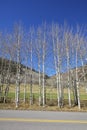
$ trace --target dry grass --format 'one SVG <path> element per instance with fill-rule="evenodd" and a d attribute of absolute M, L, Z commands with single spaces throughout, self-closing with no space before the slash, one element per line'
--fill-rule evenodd
<path fill-rule="evenodd" d="M 69 107 L 68 102 L 68 100 L 65 100 L 64 102 L 64 106 L 60 108 L 57 106 L 57 101 L 55 99 L 51 101 L 49 100 L 46 101 L 46 103 L 45 107 L 41 106 L 40 107 L 37 100 L 36 100 L 32 103 L 34 104 L 30 106 L 29 104 L 29 100 L 27 99 L 25 104 L 23 101 L 24 100 L 20 100 L 19 106 L 20 107 L 16 108 L 15 103 L 13 100 L 9 101 L 9 103 L 0 103 L 0 109 L 7 110 L 5 109 L 9 110 L 7 109 L 12 110 L 29 110 L 44 111 L 70 111 L 75 112 L 76 110 L 76 112 L 80 111 L 83 112 L 87 112 L 87 100 L 85 101 L 82 100 L 81 103 L 81 108 L 79 111 L 78 106 L 72 105 L 72 107 Z"/>
<path fill-rule="evenodd" d="M 8 103 L 0 103 L 0 109 L 13 109 L 28 110 L 33 110 L 48 111 L 79 111 L 79 110 L 77 106 L 73 106 L 70 108 L 68 104 L 68 93 L 67 89 L 64 89 L 64 97 L 65 101 L 64 102 L 64 106 L 62 108 L 58 108 L 57 103 L 57 90 L 56 88 L 46 87 L 46 91 L 47 95 L 46 93 L 47 99 L 46 105 L 45 107 L 41 106 L 38 105 L 39 89 L 38 85 L 33 85 L 34 102 L 34 104 L 30 106 L 29 103 L 29 99 L 30 87 L 28 84 L 26 87 L 27 94 L 26 99 L 27 99 L 26 103 L 23 103 L 23 97 L 24 87 L 23 83 L 20 87 L 20 91 L 21 93 L 20 95 L 22 100 L 21 100 L 18 108 L 15 108 L 15 101 L 14 103 L 15 95 L 15 86 L 13 85 L 10 86 L 8 97 Z M 87 113 L 87 93 L 85 92 L 85 88 L 83 87 L 81 87 L 80 90 L 81 105 L 81 109 L 80 111 L 86 111 Z M 73 103 L 73 94 L 71 90 L 72 105 Z"/>
<path fill-rule="evenodd" d="M 87 108 L 86 107 L 82 108 L 81 108 L 79 111 L 78 106 L 70 107 L 68 105 L 64 106 L 66 107 L 58 108 L 58 106 L 50 106 L 46 105 L 45 107 L 41 106 L 37 105 L 39 104 L 34 104 L 30 106 L 29 103 L 20 103 L 18 108 L 15 107 L 15 103 L 10 103 L 12 104 L 8 103 L 5 103 L 7 104 L 0 103 L 0 109 L 1 109 L 5 110 L 3 109 L 7 110 L 5 109 L 9 110 L 7 109 L 12 110 L 30 110 L 43 111 L 71 111 L 76 112 L 80 111 L 83 112 L 87 112 Z"/>

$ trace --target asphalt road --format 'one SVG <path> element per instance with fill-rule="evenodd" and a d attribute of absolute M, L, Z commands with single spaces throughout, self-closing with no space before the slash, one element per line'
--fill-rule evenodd
<path fill-rule="evenodd" d="M 87 130 L 87 113 L 75 112 L 53 112 L 37 111 L 27 111 L 11 110 L 0 110 L 0 130 Z"/>

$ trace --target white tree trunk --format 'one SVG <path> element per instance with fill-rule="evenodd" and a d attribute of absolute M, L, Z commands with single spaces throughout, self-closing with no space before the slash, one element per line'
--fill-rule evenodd
<path fill-rule="evenodd" d="M 26 101 L 26 91 L 27 79 L 27 65 L 25 69 L 25 73 L 24 86 L 24 104 Z M 26 59 L 26 66 L 27 64 L 27 57 Z"/>
<path fill-rule="evenodd" d="M 39 58 L 38 61 L 39 59 L 38 64 L 39 76 L 39 107 L 41 104 L 41 98 L 42 100 L 41 91 L 41 79 L 40 66 L 40 56 Z"/>
<path fill-rule="evenodd" d="M 61 55 L 59 51 L 59 49 L 61 49 L 59 45 L 58 35 L 57 38 L 57 58 L 58 62 L 57 60 L 58 64 L 57 66 L 58 78 L 58 82 L 59 96 L 59 107 L 61 108 L 63 105 L 63 96 L 61 82 L 61 76 L 60 72 L 61 62 L 60 55 Z"/>
<path fill-rule="evenodd" d="M 30 49 L 31 57 L 30 56 L 31 59 L 31 77 L 30 90 L 30 105 L 34 104 L 33 103 L 33 99 L 32 90 L 32 33 L 31 36 L 31 45 L 30 43 L 31 47 L 31 51 Z"/>
<path fill-rule="evenodd" d="M 20 90 L 20 35 L 18 33 L 17 44 L 17 74 L 16 87 L 16 108 L 17 108 L 19 104 Z"/>
<path fill-rule="evenodd" d="M 78 103 L 78 107 L 80 110 L 80 100 L 79 87 L 79 83 L 78 74 L 77 61 L 78 60 L 77 57 L 77 47 L 76 49 L 76 83 L 77 91 Z"/>
<path fill-rule="evenodd" d="M 44 107 L 46 103 L 46 99 L 45 88 L 46 90 L 45 85 L 45 74 L 44 76 L 45 72 L 45 61 L 46 49 L 45 51 L 46 47 L 45 35 L 45 31 L 44 33 L 44 41 L 42 47 L 42 52 L 43 50 L 42 54 L 43 52 L 42 57 L 42 68 L 43 74 L 42 85 L 43 91 L 42 89 L 43 93 L 42 92 L 43 96 L 43 107 Z"/>
<path fill-rule="evenodd" d="M 54 38 L 54 34 L 53 25 L 52 28 L 52 37 L 53 47 L 54 57 L 54 61 L 56 74 L 56 78 L 57 90 L 57 96 L 58 106 L 59 108 L 59 90 L 58 79 L 58 75 L 57 64 L 56 51 Z"/>
<path fill-rule="evenodd" d="M 70 87 L 70 69 L 69 60 L 69 56 L 68 47 L 66 51 L 67 51 L 67 65 L 68 77 L 68 95 L 69 105 L 71 108 L 71 100 Z"/>
<path fill-rule="evenodd" d="M 43 89 L 43 108 L 45 105 L 45 88 L 44 75 L 44 55 L 43 58 L 43 79 L 42 83 Z"/>

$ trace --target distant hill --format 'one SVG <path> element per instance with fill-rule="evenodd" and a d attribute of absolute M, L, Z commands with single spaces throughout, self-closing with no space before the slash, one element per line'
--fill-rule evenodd
<path fill-rule="evenodd" d="M 70 69 L 69 73 L 67 72 L 62 73 L 60 74 L 61 76 L 61 82 L 64 87 L 67 86 L 68 80 L 68 73 L 70 76 L 70 82 L 72 82 L 76 81 L 76 69 L 74 68 L 75 69 Z M 79 81 L 81 85 L 87 84 L 87 65 L 83 65 L 85 66 L 81 66 L 77 68 L 78 77 L 78 81 Z M 47 84 L 53 86 L 53 87 L 56 86 L 57 82 L 56 84 L 56 75 L 51 76 L 48 80 L 47 78 Z"/>
<path fill-rule="evenodd" d="M 16 83 L 17 73 L 17 62 L 8 60 L 6 59 L 0 58 L 0 77 L 2 74 L 2 82 L 6 83 L 5 82 L 7 77 L 8 72 L 10 72 L 10 82 L 12 83 Z M 31 70 L 30 68 L 25 66 L 22 64 L 20 64 L 20 83 L 24 83 L 25 81 L 25 74 L 26 76 L 26 82 L 29 83 L 31 82 Z M 83 83 L 87 82 L 87 65 L 83 65 L 85 66 L 81 66 L 77 68 L 78 73 L 78 77 L 79 81 L 83 84 Z M 47 75 L 45 75 L 45 83 L 46 85 L 56 87 L 56 75 L 54 75 L 50 77 Z M 32 83 L 34 84 L 38 84 L 39 76 L 39 75 L 38 71 L 37 71 L 33 69 L 32 70 Z M 68 72 L 64 72 L 66 73 L 61 73 L 61 82 L 63 86 L 67 86 L 68 78 Z M 71 69 L 70 72 L 70 80 L 71 82 L 76 80 L 76 69 L 74 68 L 75 69 Z M 42 77 L 42 72 L 41 74 L 41 79 Z M 41 80 L 42 82 L 42 79 Z"/>
<path fill-rule="evenodd" d="M 10 81 L 11 83 L 15 83 L 16 82 L 17 74 L 17 62 L 8 60 L 3 58 L 0 58 L 0 75 L 2 75 L 3 79 L 2 78 L 3 82 L 5 82 L 7 74 L 8 74 L 8 70 L 10 73 Z M 30 68 L 25 66 L 22 64 L 20 64 L 20 83 L 24 83 L 25 81 L 25 74 L 26 76 L 26 82 L 29 83 L 31 82 L 31 69 Z M 39 75 L 38 71 L 37 71 L 34 69 L 32 69 L 32 80 L 33 84 L 38 84 Z M 46 74 L 45 76 L 45 79 L 49 78 Z M 42 78 L 42 73 L 41 76 Z"/>

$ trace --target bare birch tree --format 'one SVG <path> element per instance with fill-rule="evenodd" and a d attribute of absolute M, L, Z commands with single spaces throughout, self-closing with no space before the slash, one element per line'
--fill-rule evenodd
<path fill-rule="evenodd" d="M 17 68 L 16 81 L 16 86 L 15 95 L 16 105 L 16 109 L 19 105 L 20 91 L 20 70 L 21 56 L 21 49 L 22 35 L 22 29 L 21 25 L 16 25 L 15 28 L 14 36 L 16 44 L 17 60 Z"/>
<path fill-rule="evenodd" d="M 57 65 L 56 52 L 55 37 L 55 32 L 54 31 L 55 29 L 53 25 L 52 26 L 52 38 L 53 46 L 54 58 L 55 68 L 56 72 L 56 76 L 57 88 L 57 96 L 58 104 L 58 108 L 60 106 L 59 103 L 59 93 L 58 80 L 58 76 Z"/>
<path fill-rule="evenodd" d="M 32 60 L 33 52 L 33 28 L 31 28 L 30 33 L 30 58 L 31 66 L 30 64 L 31 68 L 31 79 L 30 83 L 31 81 L 30 86 L 30 105 L 34 104 L 33 103 L 33 99 L 32 90 L 32 84 L 33 86 L 32 81 L 32 68 L 33 70 L 32 66 L 32 62 L 33 58 Z"/>
<path fill-rule="evenodd" d="M 76 82 L 77 94 L 77 101 L 78 107 L 80 110 L 80 98 L 79 87 L 79 83 L 78 70 L 78 51 L 79 39 L 79 33 L 77 28 L 76 38 L 75 36 L 76 40 L 76 45 L 75 43 L 76 49 Z"/>
<path fill-rule="evenodd" d="M 41 79 L 41 59 L 42 47 L 41 49 L 42 37 L 41 39 L 42 32 L 40 27 L 38 27 L 37 32 L 36 42 L 35 47 L 36 56 L 38 61 L 38 66 L 39 78 L 38 77 L 39 85 L 39 107 L 42 103 L 42 92 Z"/>
<path fill-rule="evenodd" d="M 45 106 L 46 102 L 46 91 L 45 78 L 45 72 L 46 66 L 45 62 L 46 64 L 46 59 L 48 51 L 47 52 L 48 48 L 47 37 L 46 33 L 47 35 L 47 29 L 46 22 L 42 27 L 42 33 L 43 31 L 42 38 L 42 44 L 41 42 L 42 50 L 42 56 L 41 54 L 42 58 L 42 100 L 43 108 Z"/>
<path fill-rule="evenodd" d="M 61 69 L 62 55 L 62 41 L 61 36 L 62 32 L 61 34 L 61 28 L 57 25 L 55 25 L 54 31 L 52 28 L 52 37 L 53 43 L 54 57 L 55 66 L 56 72 L 57 87 L 57 93 L 58 103 L 58 107 L 62 107 L 63 105 L 63 89 L 61 83 Z"/>
<path fill-rule="evenodd" d="M 68 84 L 67 82 L 68 86 L 68 95 L 69 105 L 71 108 L 71 100 L 70 87 L 70 53 L 69 55 L 70 49 L 70 32 L 65 32 L 64 36 L 65 38 L 64 39 L 66 48 L 66 52 L 67 62 L 67 66 L 68 80 Z"/>
<path fill-rule="evenodd" d="M 46 51 L 45 53 L 46 45 L 46 35 L 44 31 L 43 36 L 44 34 L 43 38 L 42 51 L 42 66 L 43 78 L 42 82 L 43 90 L 43 94 L 42 92 L 43 96 L 43 108 L 45 105 L 45 97 L 46 99 L 45 94 L 45 88 L 46 90 L 45 85 L 45 75 L 44 77 L 45 71 L 45 55 Z"/>

